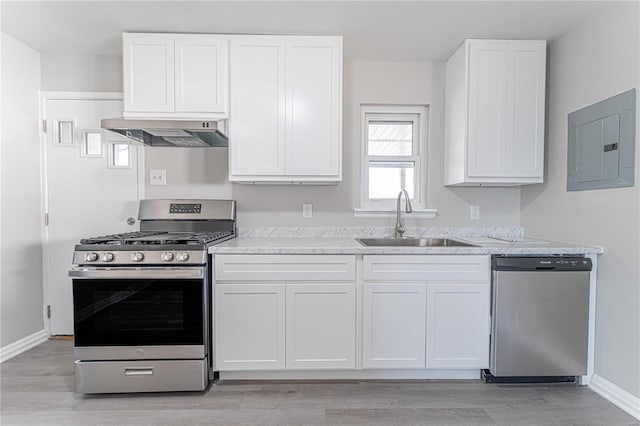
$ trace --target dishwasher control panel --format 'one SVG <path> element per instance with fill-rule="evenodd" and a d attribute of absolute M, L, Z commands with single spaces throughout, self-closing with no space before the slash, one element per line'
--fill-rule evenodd
<path fill-rule="evenodd" d="M 545 257 L 494 257 L 492 261 L 492 269 L 499 271 L 542 271 L 546 270 L 555 271 L 591 271 L 592 267 L 591 259 L 583 257 L 567 257 L 563 256 Z"/>

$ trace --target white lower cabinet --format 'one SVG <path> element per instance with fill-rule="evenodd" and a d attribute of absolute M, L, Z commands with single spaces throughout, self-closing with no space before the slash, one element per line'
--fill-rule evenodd
<path fill-rule="evenodd" d="M 215 293 L 214 305 L 216 370 L 223 371 L 289 369 L 354 369 L 356 365 L 356 311 L 355 256 L 343 255 L 216 255 L 214 261 Z"/>
<path fill-rule="evenodd" d="M 214 261 L 215 282 L 214 303 L 214 331 L 215 369 L 220 371 L 265 370 L 414 369 L 472 370 L 488 367 L 489 349 L 490 275 L 489 256 L 453 255 L 364 255 L 360 268 L 356 268 L 356 257 L 348 255 L 216 255 Z M 355 359 L 360 352 L 362 361 Z M 356 279 L 357 269 L 362 275 Z"/>
<path fill-rule="evenodd" d="M 452 282 L 444 283 L 428 283 L 427 288 L 427 323 L 426 368 L 488 368 L 489 350 L 490 316 L 490 303 L 489 286 L 487 282 L 470 283 Z"/>
<path fill-rule="evenodd" d="M 363 368 L 425 368 L 425 326 L 426 304 L 426 286 L 422 284 L 364 284 L 363 322 Z"/>
<path fill-rule="evenodd" d="M 489 354 L 489 314 L 490 268 L 489 255 L 365 255 L 363 261 L 364 292 L 363 307 L 363 368 L 384 368 L 471 369 L 487 367 Z"/>
<path fill-rule="evenodd" d="M 285 367 L 285 284 L 237 284 L 215 284 L 215 339 L 216 369 L 221 371 L 281 369 Z"/>
<path fill-rule="evenodd" d="M 333 284 L 325 283 L 303 284 L 286 284 L 286 367 L 292 369 L 332 369 L 355 368 L 355 349 L 356 313 L 355 284 Z"/>

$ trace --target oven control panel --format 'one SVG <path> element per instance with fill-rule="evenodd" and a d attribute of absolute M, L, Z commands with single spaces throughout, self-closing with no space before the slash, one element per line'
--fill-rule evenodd
<path fill-rule="evenodd" d="M 116 250 L 112 251 L 78 251 L 74 252 L 73 264 L 78 265 L 111 265 L 115 266 L 122 265 L 162 265 L 169 264 L 198 265 L 206 263 L 207 252 L 200 250 L 153 250 L 143 251 Z"/>
<path fill-rule="evenodd" d="M 200 214 L 202 210 L 202 203 L 171 203 L 170 206 L 169 212 L 173 214 Z"/>

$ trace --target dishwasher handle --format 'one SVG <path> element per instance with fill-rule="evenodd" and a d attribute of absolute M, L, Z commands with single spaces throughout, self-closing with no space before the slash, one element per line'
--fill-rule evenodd
<path fill-rule="evenodd" d="M 543 272 L 547 271 L 558 272 L 583 271 L 592 271 L 592 263 L 590 258 L 579 256 L 558 256 L 528 257 L 494 256 L 492 260 L 492 270 L 497 271 L 536 271 Z"/>

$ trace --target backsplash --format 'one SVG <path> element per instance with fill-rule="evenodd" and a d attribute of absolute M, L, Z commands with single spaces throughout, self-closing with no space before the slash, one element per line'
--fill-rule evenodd
<path fill-rule="evenodd" d="M 387 227 L 239 227 L 239 236 L 256 238 L 267 237 L 282 237 L 331 238 L 380 237 L 393 236 L 393 228 Z M 484 237 L 489 236 L 512 237 L 519 237 L 524 236 L 524 228 L 517 226 L 510 227 L 450 227 L 406 228 L 405 237 L 444 237 L 449 236 Z"/>

